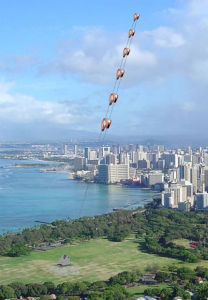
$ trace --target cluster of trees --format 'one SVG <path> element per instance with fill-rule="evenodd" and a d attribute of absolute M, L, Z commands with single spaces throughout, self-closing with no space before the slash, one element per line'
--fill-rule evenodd
<path fill-rule="evenodd" d="M 128 286 L 141 285 L 142 283 L 142 273 L 138 270 L 130 272 L 122 272 L 110 278 L 106 281 L 97 281 L 92 283 L 88 282 L 66 282 L 56 285 L 52 282 L 46 282 L 42 284 L 30 283 L 32 284 L 14 283 L 8 285 L 0 286 L 0 300 L 16 297 L 25 296 L 40 297 L 43 300 L 48 298 L 43 295 L 56 294 L 58 300 L 64 299 L 64 296 L 70 296 L 70 299 L 82 299 L 86 298 L 92 300 L 96 299 L 105 300 L 114 300 L 131 299 L 131 296 L 128 291 Z M 184 299 L 190 299 L 190 292 L 194 292 L 195 298 L 193 299 L 207 299 L 208 295 L 208 283 L 200 284 L 196 284 L 196 277 L 199 276 L 208 279 L 208 268 L 198 267 L 194 270 L 186 267 L 179 267 L 171 266 L 167 269 L 163 270 L 158 270 L 156 273 L 156 283 L 161 283 L 168 282 L 169 286 L 161 289 L 151 286 L 145 290 L 144 294 L 150 296 L 155 296 L 167 300 L 172 299 L 176 296 L 180 296 Z"/>
<path fill-rule="evenodd" d="M 75 220 L 61 220 L 53 222 L 52 226 L 42 225 L 39 227 L 28 228 L 17 234 L 6 234 L 0 237 L 0 255 L 6 255 L 15 256 L 28 254 L 30 249 L 26 246 L 37 246 L 44 242 L 49 243 L 59 240 L 63 240 L 70 242 L 77 240 L 88 239 L 106 236 L 110 240 L 117 242 L 121 241 L 133 232 L 137 232 L 137 237 L 144 239 L 146 248 L 149 251 L 160 255 L 177 258 L 189 262 L 196 262 L 200 259 L 208 259 L 208 250 L 204 247 L 208 245 L 208 214 L 200 212 L 183 212 L 165 209 L 158 209 L 148 208 L 142 214 L 141 210 L 137 211 L 120 211 L 99 216 L 93 217 L 86 217 Z M 197 249 L 187 249 L 184 247 L 175 245 L 172 240 L 181 238 L 197 241 L 198 243 Z"/>
<path fill-rule="evenodd" d="M 173 243 L 163 246 L 156 240 L 155 239 L 148 236 L 145 239 L 145 243 L 147 248 L 150 252 L 174 258 L 177 258 L 190 263 L 198 262 L 202 257 L 198 251 L 198 253 L 194 250 L 191 249 L 189 250 L 182 246 L 175 246 Z"/>
<path fill-rule="evenodd" d="M 25 255 L 29 255 L 30 251 L 31 253 L 31 248 L 28 247 L 23 245 L 17 245 L 19 244 L 13 246 L 12 245 L 10 249 L 7 253 L 8 256 L 13 257 L 17 257 Z"/>
<path fill-rule="evenodd" d="M 84 217 L 79 219 L 73 220 L 60 220 L 52 222 L 52 226 L 42 225 L 38 227 L 28 228 L 24 229 L 21 233 L 13 234 L 7 234 L 0 236 L 0 255 L 4 255 L 8 253 L 12 247 L 17 245 L 32 246 L 38 245 L 44 242 L 50 243 L 59 240 L 64 240 L 64 239 L 68 242 L 75 240 L 89 239 L 94 238 L 106 236 L 113 240 L 118 239 L 114 236 L 119 235 L 118 240 L 122 240 L 128 234 L 133 231 L 136 231 L 145 226 L 145 217 L 141 214 L 132 215 L 132 211 L 119 211 L 117 212 L 111 213 L 94 217 Z"/>
<path fill-rule="evenodd" d="M 208 216 L 206 213 L 186 212 L 182 212 L 170 210 L 148 209 L 145 214 L 147 225 L 145 232 L 140 232 L 139 235 L 143 234 L 145 241 L 145 245 L 148 251 L 164 256 L 170 257 L 177 258 L 190 263 L 197 262 L 201 259 L 208 259 L 208 250 L 203 246 L 207 244 L 208 238 L 208 230 L 207 226 L 208 222 Z M 178 246 L 173 243 L 173 240 L 183 238 L 196 241 L 199 243 L 196 249 L 189 249 L 182 246 Z"/>
<path fill-rule="evenodd" d="M 129 236 L 131 232 L 129 228 L 122 227 L 118 226 L 114 231 L 110 231 L 107 237 L 108 239 L 108 240 L 117 242 L 121 242 L 122 241 Z"/>
<path fill-rule="evenodd" d="M 179 296 L 177 297 L 182 297 L 182 299 L 190 299 L 190 293 L 175 285 L 174 287 L 170 288 L 162 288 L 164 289 L 156 288 L 149 288 L 144 291 L 144 294 L 147 296 L 155 296 L 159 298 L 160 299 L 174 299 L 174 297 Z"/>
<path fill-rule="evenodd" d="M 138 270 L 133 272 L 123 272 L 111 278 L 107 281 L 98 281 L 93 283 L 87 282 L 66 282 L 56 285 L 52 282 L 46 282 L 42 284 L 30 283 L 32 284 L 14 283 L 8 285 L 0 286 L 0 300 L 16 297 L 24 296 L 25 297 L 31 296 L 32 297 L 38 297 L 51 294 L 56 294 L 59 300 L 63 299 L 65 295 L 72 297 L 78 297 L 78 299 L 87 297 L 87 299 L 106 299 L 110 300 L 116 299 L 120 300 L 124 299 L 128 299 L 129 294 L 123 285 L 139 281 L 141 273 Z"/>
<path fill-rule="evenodd" d="M 159 273 L 163 273 L 163 279 L 157 281 L 161 282 L 168 281 L 170 285 L 166 288 L 158 288 L 152 287 L 148 288 L 144 291 L 144 295 L 157 297 L 160 299 L 168 299 L 166 300 L 172 299 L 177 296 L 179 296 L 183 299 L 189 299 L 191 298 L 190 294 L 193 293 L 194 295 L 194 299 L 199 300 L 204 300 L 208 298 L 208 283 L 200 284 L 196 282 L 196 277 L 199 276 L 206 280 L 208 279 L 208 275 L 207 273 L 208 269 L 203 267 L 197 267 L 194 271 L 186 267 L 177 268 L 175 267 L 169 267 L 169 270 L 164 272 L 160 271 L 156 275 L 160 277 Z"/>

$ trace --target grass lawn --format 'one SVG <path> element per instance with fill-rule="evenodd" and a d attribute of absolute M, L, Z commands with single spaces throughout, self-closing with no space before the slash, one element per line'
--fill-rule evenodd
<path fill-rule="evenodd" d="M 182 246 L 188 249 L 191 249 L 190 244 L 190 240 L 186 239 L 175 239 L 177 240 L 173 240 L 173 244 L 174 243 L 179 246 Z"/>
<path fill-rule="evenodd" d="M 196 267 L 197 264 L 183 264 L 180 260 L 162 257 L 152 254 L 145 253 L 139 249 L 142 244 L 138 243 L 132 235 L 131 237 L 122 242 L 111 242 L 106 239 L 96 239 L 88 241 L 75 245 L 68 245 L 58 248 L 46 251 L 34 251 L 28 256 L 14 258 L 10 257 L 0 257 L 0 284 L 5 284 L 17 281 L 26 283 L 33 282 L 37 282 L 52 281 L 56 283 L 67 281 L 76 280 L 88 281 L 105 280 L 114 275 L 125 270 L 132 270 L 136 268 L 144 271 L 146 265 L 157 264 L 161 267 L 173 264 L 191 266 Z M 57 263 L 59 258 L 64 254 L 69 254 L 71 257 L 71 262 L 79 268 L 79 275 L 57 275 L 50 271 L 49 268 Z M 208 266 L 208 262 L 203 261 L 202 265 Z"/>
<path fill-rule="evenodd" d="M 158 288 L 160 289 L 169 287 L 169 285 L 164 283 L 160 283 L 162 284 L 148 285 L 141 285 L 129 288 L 127 290 L 131 295 L 136 297 L 137 295 L 138 297 L 144 295 L 144 290 L 146 290 L 148 288 Z"/>

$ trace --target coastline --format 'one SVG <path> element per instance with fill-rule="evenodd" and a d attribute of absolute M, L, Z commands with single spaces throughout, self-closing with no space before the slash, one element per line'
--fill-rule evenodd
<path fill-rule="evenodd" d="M 112 212 L 114 208 L 122 208 L 129 209 L 131 205 L 142 206 L 151 201 L 156 194 L 149 190 L 137 189 L 124 186 L 114 185 L 103 185 L 95 183 L 89 185 L 87 198 L 83 205 L 83 196 L 85 192 L 87 183 L 72 179 L 72 173 L 63 169 L 50 172 L 51 171 L 41 172 L 38 167 L 23 168 L 15 167 L 14 164 L 19 164 L 20 160 L 0 160 L 1 171 L 0 194 L 0 203 L 1 207 L 0 218 L 0 233 L 13 232 L 17 232 L 22 230 L 27 227 L 36 226 L 35 220 L 42 220 L 46 222 L 51 222 L 57 219 L 65 219 L 69 218 L 74 219 L 80 217 L 80 207 L 83 207 L 81 216 L 93 216 Z"/>

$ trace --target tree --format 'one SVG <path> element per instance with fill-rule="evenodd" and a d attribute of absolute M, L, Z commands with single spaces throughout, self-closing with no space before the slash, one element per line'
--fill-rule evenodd
<path fill-rule="evenodd" d="M 15 292 L 13 288 L 9 286 L 0 286 L 0 300 L 8 299 L 10 298 L 14 298 L 15 296 Z"/>
<path fill-rule="evenodd" d="M 42 295 L 46 295 L 47 293 L 47 287 L 41 284 L 29 284 L 27 285 L 28 291 L 28 296 L 34 297 L 38 297 Z"/>
<path fill-rule="evenodd" d="M 183 280 L 187 280 L 194 279 L 195 277 L 195 272 L 192 270 L 186 267 L 182 267 L 177 269 L 177 274 L 179 278 Z"/>
<path fill-rule="evenodd" d="M 163 271 L 158 271 L 156 274 L 156 278 L 155 279 L 159 282 L 163 282 L 168 279 L 170 278 L 170 273 Z"/>
<path fill-rule="evenodd" d="M 197 299 L 203 300 L 207 300 L 208 296 L 208 285 L 207 283 L 205 284 L 201 284 L 198 289 L 197 294 Z"/>
<path fill-rule="evenodd" d="M 12 287 L 14 289 L 16 297 L 25 296 L 27 296 L 28 292 L 28 289 L 26 285 L 22 283 L 16 282 L 17 283 L 13 283 L 8 286 Z"/>
<path fill-rule="evenodd" d="M 129 236 L 130 232 L 131 231 L 127 228 L 116 228 L 115 231 L 112 232 L 108 234 L 108 238 L 110 241 L 119 242 L 123 241 L 125 238 Z"/>
<path fill-rule="evenodd" d="M 47 293 L 50 294 L 55 293 L 55 288 L 56 288 L 54 283 L 49 281 L 48 282 L 44 282 L 43 284 L 47 289 Z"/>
<path fill-rule="evenodd" d="M 25 255 L 30 255 L 28 254 L 32 251 L 31 250 L 29 247 L 22 245 L 14 245 L 14 247 L 13 245 L 7 254 L 9 256 L 13 257 L 17 257 Z"/>

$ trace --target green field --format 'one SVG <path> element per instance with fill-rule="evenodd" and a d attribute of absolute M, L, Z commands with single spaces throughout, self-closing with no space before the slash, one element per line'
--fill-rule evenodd
<path fill-rule="evenodd" d="M 110 242 L 106 239 L 96 239 L 88 241 L 75 245 L 68 245 L 58 248 L 46 251 L 34 251 L 28 256 L 14 258 L 10 257 L 0 257 L 0 284 L 5 284 L 17 281 L 26 283 L 33 282 L 37 282 L 52 281 L 56 283 L 74 280 L 84 280 L 88 281 L 105 280 L 111 276 L 125 270 L 132 270 L 137 268 L 143 271 L 147 265 L 158 264 L 160 268 L 166 265 L 171 265 L 171 264 L 196 266 L 196 264 L 184 264 L 175 259 L 161 257 L 153 254 L 149 254 L 144 252 L 139 249 L 141 245 L 132 237 L 120 243 Z M 57 275 L 50 271 L 49 268 L 57 263 L 59 258 L 64 254 L 69 254 L 71 257 L 72 264 L 78 267 L 79 271 L 79 275 Z M 203 266 L 208 266 L 208 262 L 203 262 Z"/>
<path fill-rule="evenodd" d="M 175 239 L 177 240 L 173 240 L 173 244 L 174 243 L 179 246 L 182 246 L 188 249 L 191 249 L 190 244 L 190 240 L 186 239 Z"/>
<path fill-rule="evenodd" d="M 168 284 L 162 283 L 161 284 L 149 285 L 143 285 L 132 287 L 127 289 L 128 292 L 134 296 L 139 296 L 137 297 L 144 295 L 144 291 L 149 288 L 160 288 L 158 289 L 168 288 L 169 286 Z"/>

